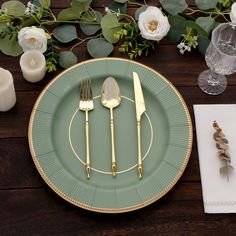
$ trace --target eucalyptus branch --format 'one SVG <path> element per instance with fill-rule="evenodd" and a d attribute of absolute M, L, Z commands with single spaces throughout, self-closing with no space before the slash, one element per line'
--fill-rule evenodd
<path fill-rule="evenodd" d="M 84 39 L 80 39 L 78 36 L 78 40 L 79 40 L 81 41 L 77 43 L 71 47 L 70 51 L 72 52 L 74 49 L 75 48 L 78 46 L 91 39 L 97 38 L 103 35 L 102 34 L 102 33 L 99 34 L 94 36 L 88 37 Z"/>
<path fill-rule="evenodd" d="M 229 176 L 230 172 L 234 169 L 232 165 L 230 165 L 231 161 L 231 158 L 229 152 L 229 147 L 228 143 L 229 143 L 221 129 L 216 121 L 213 122 L 213 127 L 215 130 L 213 137 L 216 142 L 216 147 L 219 151 L 219 156 L 220 160 L 224 162 L 224 164 L 220 169 L 220 173 L 227 176 L 227 180 L 229 181 Z"/>
<path fill-rule="evenodd" d="M 212 15 L 217 15 L 213 17 L 215 18 L 215 19 L 219 17 L 219 16 L 223 17 L 225 21 L 230 22 L 225 16 L 226 13 L 226 15 L 231 14 L 227 11 L 229 10 L 225 10 L 228 12 L 223 11 L 222 13 L 217 7 L 216 10 L 217 11 L 205 11 L 197 9 L 198 10 L 194 10 L 190 8 L 185 9 L 192 12 L 186 13 L 186 15 L 190 16 L 196 13 L 200 13 L 210 15 L 212 18 Z"/>

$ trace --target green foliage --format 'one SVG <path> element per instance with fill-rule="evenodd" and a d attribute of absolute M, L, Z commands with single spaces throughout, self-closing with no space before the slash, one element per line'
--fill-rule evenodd
<path fill-rule="evenodd" d="M 214 18 L 213 18 L 209 16 L 210 17 L 198 17 L 195 22 L 204 30 L 205 30 L 208 35 L 209 35 L 211 31 L 212 31 L 215 26 L 215 22 Z"/>
<path fill-rule="evenodd" d="M 110 5 L 109 3 L 107 7 L 111 10 L 115 12 L 121 13 L 122 14 L 126 14 L 127 12 L 127 2 L 124 3 L 114 2 L 114 1 L 110 3 Z"/>
<path fill-rule="evenodd" d="M 204 36 L 201 36 L 201 34 L 198 38 L 198 50 L 204 57 L 205 55 L 206 49 L 207 49 L 210 43 L 210 41 L 208 37 Z"/>
<path fill-rule="evenodd" d="M 14 17 L 19 17 L 24 16 L 26 7 L 25 6 L 24 4 L 19 1 L 13 0 L 12 1 L 8 1 L 2 4 L 1 9 L 2 11 L 7 13 L 9 15 L 16 16 Z"/>
<path fill-rule="evenodd" d="M 150 50 L 150 49 L 154 50 L 154 43 L 155 42 L 144 39 L 141 35 L 137 24 L 135 23 L 129 23 L 124 25 L 124 28 L 117 32 L 115 36 L 119 39 L 124 38 L 124 42 L 122 44 L 119 49 L 120 52 L 127 53 L 130 59 L 133 59 L 144 54 L 147 56 Z"/>
<path fill-rule="evenodd" d="M 59 42 L 63 43 L 67 43 L 73 41 L 73 40 L 78 38 L 77 31 L 76 32 L 76 27 L 74 25 L 66 24 L 62 24 L 64 25 L 57 26 L 53 31 L 53 35 Z"/>
<path fill-rule="evenodd" d="M 3 38 L 0 39 L 0 50 L 6 55 L 15 57 L 18 56 L 23 52 L 21 47 L 20 46 L 17 41 L 17 35 L 15 34 L 11 35 L 13 36 L 8 35 Z"/>
<path fill-rule="evenodd" d="M 93 57 L 95 58 L 104 57 L 108 56 L 113 50 L 113 44 L 110 43 L 103 38 L 95 38 L 97 39 L 92 39 L 88 41 L 87 46 L 88 53 Z"/>
<path fill-rule="evenodd" d="M 115 43 L 118 42 L 119 38 L 116 37 L 115 34 L 122 29 L 122 24 L 120 23 L 117 15 L 113 13 L 109 12 L 101 19 L 101 26 L 103 35 L 106 40 L 111 43 Z"/>
<path fill-rule="evenodd" d="M 70 5 L 56 16 L 50 8 L 51 0 L 32 0 L 30 5 L 25 6 L 21 1 L 12 0 L 1 3 L 0 24 L 0 51 L 7 55 L 16 56 L 21 54 L 22 50 L 17 41 L 17 35 L 20 29 L 27 26 L 34 26 L 42 28 L 49 34 L 53 31 L 53 37 L 48 42 L 48 49 L 45 55 L 47 63 L 47 72 L 56 71 L 58 63 L 65 68 L 77 62 L 77 57 L 71 52 L 74 48 L 87 41 L 87 49 L 89 54 L 93 57 L 104 57 L 109 55 L 114 49 L 113 44 L 116 44 L 120 39 L 120 46 L 119 51 L 127 54 L 132 59 L 142 55 L 147 55 L 150 50 L 154 49 L 154 41 L 144 39 L 141 35 L 137 22 L 140 14 L 147 9 L 148 5 L 144 5 L 140 2 L 124 0 L 112 0 L 107 6 L 108 12 L 99 12 L 92 9 L 91 4 L 92 0 L 70 0 Z M 183 53 L 197 47 L 200 53 L 204 54 L 209 44 L 211 33 L 214 28 L 219 22 L 228 21 L 229 17 L 230 7 L 235 0 L 196 0 L 197 8 L 192 8 L 187 5 L 186 0 L 172 1 L 174 0 L 160 0 L 162 7 L 168 15 L 168 18 L 171 28 L 167 35 L 167 39 L 172 42 L 179 42 L 178 49 Z M 58 54 L 57 51 L 60 45 L 55 46 L 55 41 L 62 44 L 74 41 L 70 51 L 65 51 Z M 127 7 L 129 4 L 141 6 L 134 12 L 134 16 L 127 14 Z M 80 40 L 77 33 L 78 25 L 84 35 L 90 35 L 87 38 L 82 35 Z"/>
<path fill-rule="evenodd" d="M 203 29 L 196 23 L 193 21 L 189 20 L 187 21 L 186 22 L 186 31 L 190 30 L 190 29 L 196 32 L 196 36 L 197 35 L 207 36 L 207 32 Z"/>
<path fill-rule="evenodd" d="M 101 13 L 97 11 L 93 11 L 93 13 L 91 14 L 92 13 L 90 13 L 90 17 L 88 13 L 85 13 L 84 16 L 87 19 L 82 21 L 80 24 L 80 28 L 84 34 L 88 35 L 92 35 L 94 34 L 101 29 L 101 25 L 100 25 L 102 17 L 103 17 Z M 92 18 L 91 16 L 93 14 L 93 16 Z M 91 24 L 89 23 L 91 20 Z"/>
<path fill-rule="evenodd" d="M 176 1 L 170 0 L 160 0 L 160 2 L 165 10 L 170 14 L 173 15 L 177 15 L 179 13 L 183 12 L 188 6 L 185 0 L 180 0 Z"/>
<path fill-rule="evenodd" d="M 67 68 L 77 63 L 77 58 L 75 54 L 73 52 L 69 51 L 63 51 L 59 53 L 59 57 L 58 64 L 63 68 Z"/>
<path fill-rule="evenodd" d="M 178 42 L 181 38 L 183 33 L 185 32 L 186 28 L 186 19 L 184 17 L 180 16 L 169 16 L 168 19 L 171 27 L 167 35 L 167 39 L 171 42 Z"/>
<path fill-rule="evenodd" d="M 207 10 L 213 8 L 215 8 L 218 2 L 218 0 L 209 0 L 211 1 L 207 0 L 195 0 L 197 7 L 202 10 Z"/>
<path fill-rule="evenodd" d="M 49 8 L 51 4 L 51 0 L 39 0 L 40 3 L 43 8 L 48 9 Z"/>
<path fill-rule="evenodd" d="M 76 0 L 72 0 L 70 8 L 63 9 L 58 15 L 58 20 L 62 21 L 73 20 L 79 19 L 82 14 L 83 13 L 87 11 L 88 11 L 89 7 L 89 1 L 87 0 L 82 1 Z"/>

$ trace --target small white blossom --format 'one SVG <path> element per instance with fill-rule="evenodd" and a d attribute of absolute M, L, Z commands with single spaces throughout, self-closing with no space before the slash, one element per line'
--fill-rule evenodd
<path fill-rule="evenodd" d="M 30 2 L 27 3 L 27 8 L 25 10 L 25 15 L 26 15 L 35 14 L 33 13 L 37 14 L 38 10 L 38 6 L 35 5 Z"/>
<path fill-rule="evenodd" d="M 182 41 L 181 43 L 177 45 L 177 48 L 182 49 L 182 48 L 186 46 L 185 45 Z"/>
<path fill-rule="evenodd" d="M 47 39 L 51 37 L 42 29 L 34 26 L 30 26 L 32 27 L 25 27 L 20 30 L 18 34 L 18 40 L 19 44 L 22 48 L 24 52 L 28 50 L 30 50 L 35 49 L 40 51 L 43 53 L 46 51 L 47 47 Z"/>
<path fill-rule="evenodd" d="M 230 18 L 232 23 L 236 24 L 236 2 L 234 2 L 231 7 Z"/>
<path fill-rule="evenodd" d="M 111 10 L 107 7 L 105 7 L 105 12 L 109 12 Z"/>
<path fill-rule="evenodd" d="M 198 36 L 193 36 L 193 38 L 196 42 L 198 38 Z"/>
<path fill-rule="evenodd" d="M 151 6 L 139 15 L 138 25 L 142 36 L 145 39 L 150 40 L 159 41 L 164 37 L 166 36 L 170 28 L 170 25 L 167 17 L 163 15 L 162 11 L 159 8 Z"/>
<path fill-rule="evenodd" d="M 180 51 L 179 52 L 183 55 L 185 51 L 186 50 L 180 49 Z"/>

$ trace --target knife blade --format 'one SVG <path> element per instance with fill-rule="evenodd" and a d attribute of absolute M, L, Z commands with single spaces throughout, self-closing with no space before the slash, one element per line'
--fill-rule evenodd
<path fill-rule="evenodd" d="M 142 166 L 142 162 L 141 137 L 141 118 L 142 114 L 146 111 L 146 108 L 144 99 L 141 85 L 139 77 L 137 73 L 135 72 L 133 72 L 133 77 L 134 89 L 135 99 L 136 115 L 137 125 L 138 151 L 138 173 L 140 180 L 142 177 L 143 168 Z"/>

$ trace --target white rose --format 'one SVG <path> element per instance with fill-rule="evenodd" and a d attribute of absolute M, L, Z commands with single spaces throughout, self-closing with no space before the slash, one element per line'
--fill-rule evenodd
<path fill-rule="evenodd" d="M 24 52 L 28 50 L 33 50 L 33 49 L 41 51 L 43 54 L 47 49 L 47 39 L 51 37 L 42 29 L 34 26 L 30 26 L 32 27 L 25 27 L 21 29 L 18 33 L 18 41 Z"/>
<path fill-rule="evenodd" d="M 232 23 L 236 24 L 236 2 L 234 2 L 231 7 L 230 18 Z"/>
<path fill-rule="evenodd" d="M 162 11 L 159 8 L 151 6 L 139 15 L 138 25 L 141 32 L 142 37 L 148 40 L 160 41 L 162 38 L 166 36 L 170 28 L 169 22 L 167 17 L 163 15 Z"/>

